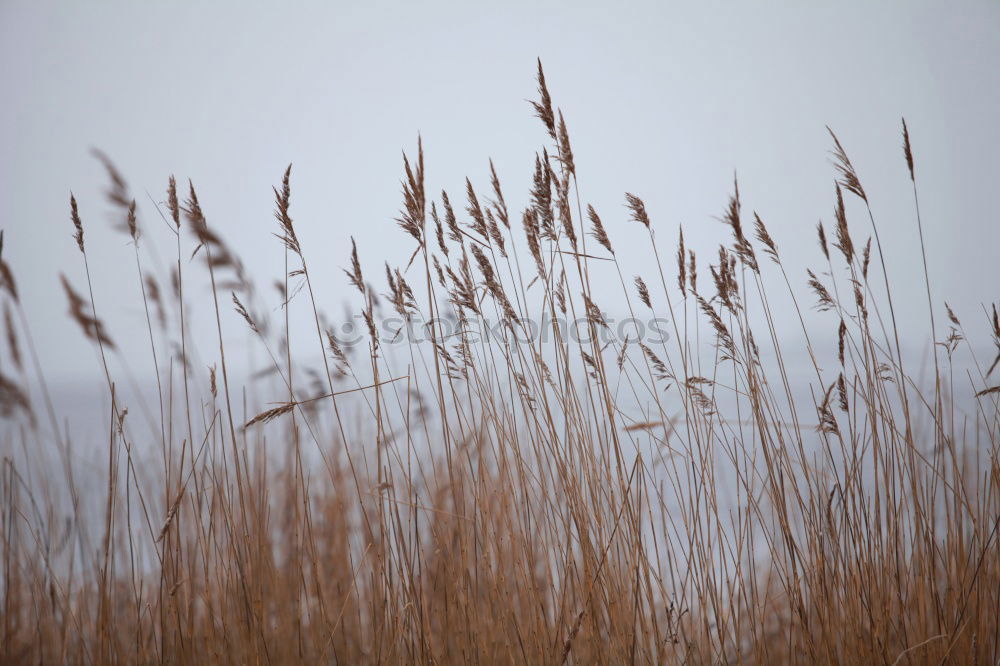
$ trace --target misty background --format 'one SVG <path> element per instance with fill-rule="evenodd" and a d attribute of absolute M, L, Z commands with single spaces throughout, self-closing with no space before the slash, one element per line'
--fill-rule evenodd
<path fill-rule="evenodd" d="M 0 225 L 5 231 L 4 256 L 15 273 L 45 372 L 64 409 L 89 410 L 104 381 L 96 353 L 69 318 L 59 273 L 84 292 L 85 276 L 69 218 L 69 193 L 75 192 L 83 218 L 98 310 L 140 384 L 153 373 L 133 250 L 104 197 L 108 177 L 90 149 L 104 150 L 125 176 L 137 201 L 145 267 L 168 270 L 176 249 L 154 203 L 164 201 L 168 175 L 194 182 L 209 224 L 240 256 L 276 318 L 281 297 L 268 287 L 283 274 L 284 254 L 275 232 L 273 189 L 292 163 L 292 212 L 322 310 L 338 318 L 361 308 L 344 275 L 353 235 L 369 280 L 384 289 L 383 261 L 404 267 L 415 245 L 392 221 L 401 206 L 402 151 L 414 156 L 418 134 L 423 137 L 429 198 L 446 189 L 460 210 L 466 176 L 485 193 L 492 157 L 515 222 L 526 203 L 535 155 L 548 139 L 526 100 L 536 97 L 535 58 L 542 58 L 553 100 L 567 118 L 582 200 L 596 207 L 628 272 L 650 276 L 656 271 L 644 229 L 627 218 L 625 191 L 644 198 L 663 253 L 672 258 L 679 224 L 704 265 L 731 233 L 719 220 L 738 175 L 747 224 L 755 210 L 768 225 L 806 302 L 805 268 L 825 270 L 814 227 L 833 221 L 834 173 L 826 124 L 836 131 L 862 179 L 881 233 L 905 349 L 927 358 L 931 341 L 911 186 L 901 148 L 901 116 L 910 127 L 939 336 L 943 337 L 945 299 L 979 343 L 986 341 L 984 305 L 997 300 L 999 236 L 996 201 L 1000 147 L 1000 4 L 994 2 L 778 3 L 461 3 L 27 2 L 2 0 L 0 9 Z M 859 248 L 872 230 L 864 209 L 850 198 L 847 217 Z M 245 328 L 234 318 L 225 322 L 237 359 L 254 355 Z M 599 304 L 615 316 L 624 315 L 617 279 L 611 272 Z M 194 330 L 205 365 L 213 363 L 214 328 Z M 196 308 L 210 308 L 208 286 L 195 280 L 186 294 Z M 795 336 L 799 322 L 791 314 L 777 326 Z"/>

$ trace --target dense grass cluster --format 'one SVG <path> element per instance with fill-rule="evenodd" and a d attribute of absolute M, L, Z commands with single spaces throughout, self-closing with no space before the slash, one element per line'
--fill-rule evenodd
<path fill-rule="evenodd" d="M 934 358 L 931 379 L 918 381 L 902 347 L 878 227 L 858 172 L 832 131 L 836 194 L 833 225 L 819 227 L 818 267 L 800 285 L 760 216 L 744 212 L 737 185 L 722 217 L 733 237 L 704 260 L 676 227 L 656 222 L 640 197 L 625 194 L 627 215 L 647 236 L 658 272 L 634 276 L 609 223 L 581 200 L 569 135 L 539 67 L 536 113 L 547 133 L 528 196 L 515 206 L 490 163 L 487 191 L 465 182 L 464 203 L 426 191 L 422 146 L 405 161 L 399 226 L 412 240 L 413 256 L 376 279 L 364 274 L 357 246 L 345 258 L 348 291 L 315 286 L 293 220 L 291 166 L 275 190 L 277 250 L 286 257 L 280 307 L 270 309 L 240 259 L 213 229 L 193 187 L 180 188 L 172 177 L 155 224 L 142 224 L 126 181 L 105 157 L 110 197 L 136 252 L 121 274 L 133 276 L 146 313 L 149 359 L 156 372 L 152 428 L 132 411 L 117 371 L 115 337 L 90 286 L 84 216 L 73 198 L 70 213 L 82 261 L 62 278 L 72 317 L 99 354 L 110 407 L 101 453 L 105 475 L 98 486 L 76 472 L 80 450 L 48 392 L 5 247 L 0 270 L 7 348 L 0 371 L 0 410 L 5 419 L 0 497 L 0 658 L 6 663 L 840 663 L 995 663 L 1000 656 L 1000 381 L 1000 320 L 993 305 L 984 319 L 998 356 L 977 360 L 958 315 L 933 301 L 923 259 Z M 620 282 L 619 308 L 635 319 L 662 317 L 670 336 L 618 335 L 591 285 Z M 223 340 L 237 328 L 244 329 L 267 363 L 242 381 Z M 360 313 L 364 342 L 349 346 L 322 308 L 350 297 Z M 163 275 L 146 267 L 142 233 L 174 234 L 177 254 Z M 203 304 L 208 289 L 214 338 L 192 335 L 193 301 Z M 910 141 L 904 124 L 903 158 L 918 195 Z M 810 330 L 815 308 L 837 345 Z M 292 311 L 311 313 L 308 330 L 291 330 Z M 797 336 L 778 335 L 777 319 L 800 323 Z M 552 326 L 544 337 L 531 327 L 540 320 L 578 323 Z M 292 334 L 314 351 L 293 359 Z M 787 364 L 805 358 L 808 381 Z"/>

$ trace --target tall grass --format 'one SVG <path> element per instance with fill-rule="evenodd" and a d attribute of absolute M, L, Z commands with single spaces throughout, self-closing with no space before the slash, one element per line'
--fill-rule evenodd
<path fill-rule="evenodd" d="M 0 377 L 0 406 L 9 423 L 0 489 L 3 618 L 0 654 L 5 663 L 995 663 L 1000 656 L 1000 390 L 994 359 L 977 359 L 958 316 L 933 300 L 923 257 L 934 357 L 932 382 L 914 379 L 924 368 L 904 351 L 893 305 L 891 271 L 859 173 L 834 133 L 835 224 L 818 229 L 817 267 L 801 280 L 757 213 L 745 214 L 737 184 L 722 217 L 733 239 L 701 259 L 676 226 L 658 221 L 639 196 L 625 194 L 626 215 L 648 239 L 648 248 L 616 246 L 614 233 L 625 221 L 584 206 L 566 123 L 552 101 L 539 63 L 536 113 L 546 133 L 528 195 L 516 206 L 490 163 L 486 191 L 466 180 L 461 198 L 427 193 L 422 145 L 405 160 L 399 226 L 412 242 L 412 257 L 380 278 L 363 273 L 362 247 L 343 255 L 349 291 L 313 283 L 308 264 L 329 253 L 299 243 L 290 166 L 274 190 L 277 246 L 286 267 L 275 315 L 235 253 L 214 230 L 193 185 L 180 189 L 171 177 L 165 201 L 141 224 L 126 181 L 102 155 L 111 183 L 108 195 L 135 250 L 135 264 L 118 267 L 143 305 L 152 367 L 156 384 L 129 395 L 127 365 L 91 285 L 84 218 L 74 197 L 70 214 L 82 263 L 62 278 L 72 318 L 97 349 L 110 406 L 105 441 L 82 452 L 50 397 L 5 247 L 0 266 L 8 349 Z M 614 307 L 636 319 L 662 318 L 668 336 L 621 335 L 598 300 L 611 282 L 622 289 Z M 243 386 L 224 340 L 243 329 L 266 362 Z M 350 345 L 320 307 L 348 297 L 360 313 L 362 342 Z M 173 234 L 177 253 L 162 274 L 143 265 L 144 233 Z M 207 287 L 214 337 L 192 335 L 193 297 Z M 105 471 L 99 485 L 79 475 L 80 457 L 98 451 Z M 628 255 L 649 251 L 657 260 L 654 274 L 633 276 Z M 133 403 L 143 391 L 157 400 L 146 428 Z M 904 124 L 903 160 L 918 195 L 913 150 Z M 1000 359 L 1000 320 L 993 305 L 986 320 Z M 292 327 L 292 312 L 309 314 L 309 327 Z"/>

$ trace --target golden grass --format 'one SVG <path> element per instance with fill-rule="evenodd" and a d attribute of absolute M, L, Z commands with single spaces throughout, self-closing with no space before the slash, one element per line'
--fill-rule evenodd
<path fill-rule="evenodd" d="M 824 327 L 838 330 L 835 349 L 819 350 L 777 244 L 756 212 L 750 239 L 737 186 L 722 218 L 733 237 L 706 265 L 679 234 L 675 267 L 661 260 L 657 234 L 668 233 L 636 194 L 624 195 L 629 216 L 643 227 L 658 274 L 627 276 L 627 248 L 614 243 L 614 225 L 581 202 L 567 125 L 551 98 L 539 63 L 537 113 L 547 134 L 522 211 L 514 214 L 491 162 L 488 193 L 467 182 L 463 212 L 443 193 L 428 206 L 422 151 L 405 160 L 399 225 L 414 243 L 408 263 L 385 268 L 386 292 L 371 286 L 353 242 L 346 272 L 351 290 L 324 294 L 325 303 L 350 295 L 361 311 L 365 344 L 347 347 L 323 315 L 293 219 L 291 166 L 275 189 L 276 232 L 286 265 L 277 317 L 268 310 L 239 259 L 210 225 L 192 184 L 184 201 L 171 177 L 163 217 L 176 238 L 177 260 L 167 276 L 143 269 L 136 209 L 125 181 L 105 156 L 110 197 L 135 248 L 137 294 L 145 309 L 159 414 L 153 429 L 133 423 L 112 360 L 120 352 L 93 296 L 63 279 L 72 318 L 100 352 L 110 403 L 101 489 L 80 478 L 72 443 L 49 396 L 0 235 L 0 276 L 9 363 L 0 371 L 0 414 L 19 425 L 32 451 L 5 456 L 0 487 L 2 612 L 0 655 L 5 663 L 855 663 L 996 663 L 1000 646 L 1000 463 L 1000 397 L 995 376 L 975 359 L 959 318 L 948 308 L 949 336 L 938 340 L 924 258 L 935 354 L 933 382 L 916 382 L 901 348 L 882 245 L 858 172 L 832 131 L 837 179 L 834 236 L 819 226 L 824 268 L 807 274 Z M 669 340 L 613 336 L 591 279 L 621 283 L 620 310 L 668 319 Z M 209 372 L 194 368 L 188 285 L 208 279 L 217 339 L 196 341 Z M 223 339 L 236 326 L 243 327 L 270 364 L 238 388 Z M 311 312 L 310 339 L 323 364 L 292 358 L 290 309 Z M 577 319 L 587 336 L 556 326 L 545 340 L 529 333 L 543 319 Z M 70 201 L 75 237 L 90 287 L 83 223 L 75 198 Z M 802 334 L 780 340 L 775 320 L 791 313 Z M 395 345 L 386 334 L 410 323 L 424 335 Z M 869 219 L 850 228 L 844 196 L 853 197 Z M 808 383 L 789 374 L 796 353 L 810 360 Z M 904 159 L 917 193 L 909 131 L 904 123 Z M 872 245 L 862 227 L 874 233 L 879 277 L 869 283 Z M 994 305 L 988 324 L 1000 358 L 1000 322 Z M 963 386 L 972 394 L 970 405 L 955 404 Z M 264 391 L 265 399 L 248 412 L 247 401 Z M 21 338 L 33 365 L 22 364 Z"/>

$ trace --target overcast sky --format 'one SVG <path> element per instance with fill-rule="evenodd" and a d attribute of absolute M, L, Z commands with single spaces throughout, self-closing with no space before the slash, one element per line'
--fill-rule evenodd
<path fill-rule="evenodd" d="M 144 250 L 168 262 L 172 250 L 149 198 L 161 202 L 169 174 L 196 183 L 209 221 L 239 253 L 264 285 L 281 275 L 282 255 L 274 231 L 272 186 L 293 162 L 292 213 L 327 311 L 337 313 L 351 296 L 339 267 L 347 265 L 351 234 L 372 271 L 407 260 L 413 245 L 392 223 L 400 204 L 401 150 L 414 151 L 418 132 L 424 137 L 429 192 L 446 188 L 460 198 L 465 175 L 485 189 L 488 157 L 494 159 L 512 209 L 522 208 L 535 154 L 546 138 L 525 99 L 535 97 L 535 57 L 543 60 L 555 103 L 564 110 L 576 154 L 581 196 L 601 213 L 618 249 L 637 273 L 652 266 L 642 235 L 622 206 L 625 191 L 643 196 L 663 243 L 671 253 L 680 222 L 705 261 L 726 232 L 718 222 L 738 171 L 746 211 L 757 210 L 795 266 L 793 277 L 804 283 L 805 266 L 820 264 L 814 225 L 832 220 L 834 175 L 825 124 L 837 131 L 871 195 L 905 332 L 926 344 L 926 308 L 910 185 L 900 147 L 900 116 L 906 116 L 912 135 L 936 303 L 948 299 L 961 317 L 983 327 L 981 304 L 999 298 L 997 191 L 1000 180 L 1000 6 L 999 2 L 671 3 L 278 2 L 0 2 L 0 223 L 6 234 L 4 254 L 15 270 L 48 374 L 63 380 L 101 377 L 93 355 L 68 318 L 57 275 L 64 271 L 79 288 L 84 278 L 68 215 L 68 192 L 75 191 L 85 220 L 98 304 L 117 339 L 142 344 L 145 327 L 128 239 L 109 228 L 104 174 L 88 151 L 96 146 L 112 157 L 131 184 L 147 234 Z M 855 205 L 850 220 L 859 243 L 871 232 L 867 219 Z"/>

